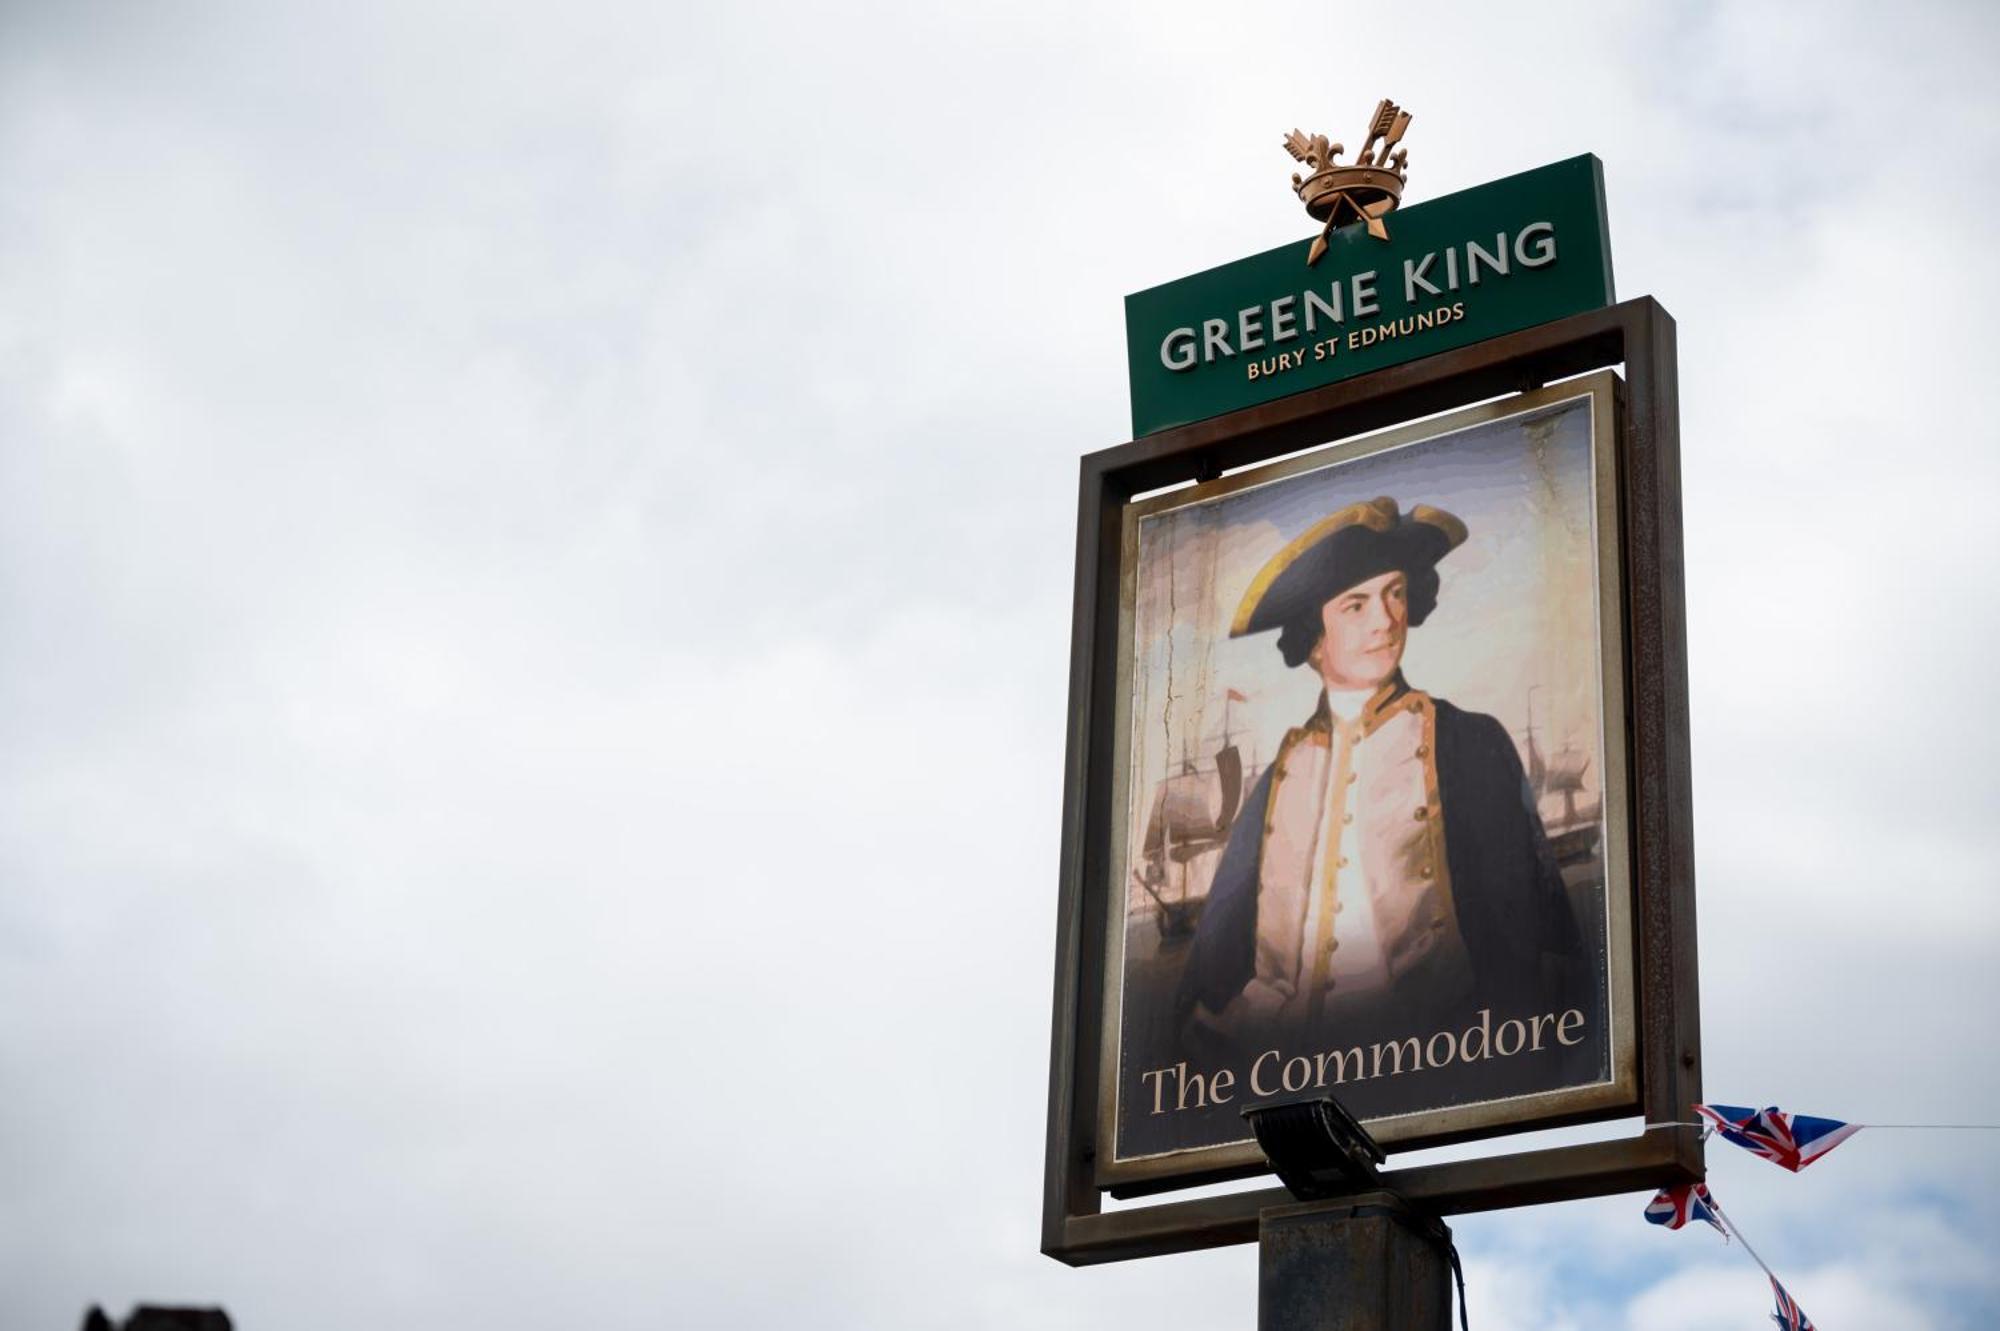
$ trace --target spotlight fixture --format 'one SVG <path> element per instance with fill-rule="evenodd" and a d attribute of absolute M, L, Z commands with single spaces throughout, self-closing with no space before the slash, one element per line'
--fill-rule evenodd
<path fill-rule="evenodd" d="M 1381 1187 L 1376 1167 L 1385 1160 L 1385 1154 L 1358 1120 L 1332 1097 L 1323 1097 L 1260 1105 L 1242 1110 L 1263 1153 L 1286 1188 L 1299 1200 L 1318 1200 Z"/>

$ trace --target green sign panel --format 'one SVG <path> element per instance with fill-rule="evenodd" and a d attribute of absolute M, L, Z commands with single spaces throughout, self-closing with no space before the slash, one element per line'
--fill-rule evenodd
<path fill-rule="evenodd" d="M 1386 218 L 1390 239 L 1373 239 L 1358 222 L 1335 231 L 1325 257 L 1308 267 L 1309 240 L 1302 240 L 1126 297 L 1126 312 L 1134 437 L 1214 416 L 1609 304 L 1614 300 L 1601 162 L 1586 154 L 1393 212 Z"/>

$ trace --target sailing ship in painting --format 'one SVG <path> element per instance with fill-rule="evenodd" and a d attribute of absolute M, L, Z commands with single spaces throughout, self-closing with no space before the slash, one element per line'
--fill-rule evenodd
<path fill-rule="evenodd" d="M 1262 773 L 1261 765 L 1246 761 L 1231 728 L 1231 706 L 1246 697 L 1232 688 L 1225 692 L 1221 732 L 1197 751 L 1184 751 L 1170 772 L 1155 786 L 1140 849 L 1140 863 L 1131 872 L 1137 907 L 1149 906 L 1164 945 L 1191 939 L 1242 798 Z"/>
<path fill-rule="evenodd" d="M 1544 829 L 1565 884 L 1572 891 L 1598 884 L 1603 873 L 1598 848 L 1601 835 L 1602 798 L 1579 800 L 1587 789 L 1585 777 L 1592 755 L 1570 739 L 1550 757 L 1545 757 L 1538 744 L 1534 716 L 1534 689 L 1528 691 L 1528 722 L 1524 737 L 1528 780 L 1544 824 Z"/>
<path fill-rule="evenodd" d="M 1253 752 L 1247 759 L 1232 729 L 1230 706 L 1247 698 L 1232 688 L 1225 693 L 1221 730 L 1197 747 L 1189 746 L 1154 787 L 1137 864 L 1132 868 L 1128 919 L 1153 918 L 1163 948 L 1192 939 L 1238 809 L 1264 770 Z M 1528 780 L 1564 882 L 1573 894 L 1596 888 L 1601 882 L 1601 797 L 1590 792 L 1587 776 L 1592 754 L 1572 739 L 1545 755 L 1537 734 L 1532 688 L 1528 698 L 1528 724 L 1520 736 Z"/>

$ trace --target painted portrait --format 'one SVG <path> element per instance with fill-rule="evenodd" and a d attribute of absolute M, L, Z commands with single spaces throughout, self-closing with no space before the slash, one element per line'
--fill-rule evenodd
<path fill-rule="evenodd" d="M 1386 1142 L 1470 1135 L 1536 1101 L 1558 1114 L 1608 1099 L 1631 1065 L 1616 511 L 1609 439 L 1616 383 L 1608 373 L 1137 502 L 1127 512 L 1121 614 L 1121 765 L 1112 861 L 1120 885 L 1109 930 L 1104 1112 L 1117 1171 L 1206 1151 L 1222 1165 L 1255 1158 L 1241 1110 L 1260 1103 L 1332 1094 Z"/>

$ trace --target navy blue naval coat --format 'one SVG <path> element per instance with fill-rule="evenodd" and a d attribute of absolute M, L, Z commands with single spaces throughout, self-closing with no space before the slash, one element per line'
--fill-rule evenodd
<path fill-rule="evenodd" d="M 1474 1007 L 1492 1007 L 1495 1018 L 1578 1007 L 1594 1015 L 1584 942 L 1513 739 L 1497 719 L 1432 698 L 1436 711 L 1436 771 L 1458 929 L 1471 960 Z M 1218 868 L 1176 995 L 1176 1026 L 1187 1019 L 1197 1002 L 1218 1013 L 1242 990 L 1254 973 L 1261 842 L 1275 765 L 1264 772 L 1238 814 Z M 1412 994 L 1413 1016 L 1422 1012 L 1426 995 Z"/>

